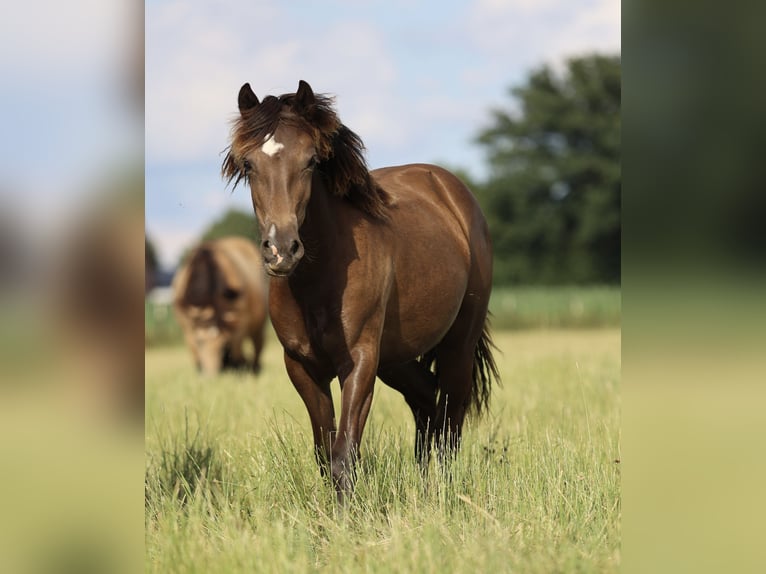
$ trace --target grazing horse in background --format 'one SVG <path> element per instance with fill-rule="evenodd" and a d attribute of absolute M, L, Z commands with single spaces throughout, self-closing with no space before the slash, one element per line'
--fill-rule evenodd
<path fill-rule="evenodd" d="M 498 378 L 487 321 L 492 274 L 492 249 L 486 222 L 472 193 L 452 174 L 434 165 L 416 164 L 367 171 L 361 138 L 341 123 L 328 96 L 315 94 L 303 80 L 295 93 L 258 99 L 248 83 L 243 85 L 238 96 L 239 113 L 232 129 L 232 141 L 222 165 L 223 176 L 235 186 L 244 179 L 249 185 L 262 239 L 262 255 L 270 281 L 269 306 L 273 327 L 283 347 L 287 372 L 310 414 L 317 457 L 323 472 L 329 466 L 340 502 L 353 489 L 354 465 L 371 403 L 376 376 L 403 395 L 416 422 L 415 452 L 421 463 L 427 463 L 433 440 L 441 453 L 458 448 L 464 419 L 470 406 L 481 412 L 488 402 L 492 380 Z M 336 426 L 330 383 L 337 376 L 341 387 L 341 417 Z"/>
<path fill-rule="evenodd" d="M 206 375 L 214 375 L 222 370 L 249 367 L 257 374 L 260 369 L 260 357 L 264 344 L 264 329 L 267 317 L 266 285 L 261 266 L 261 254 L 255 244 L 245 237 L 229 236 L 205 242 L 197 246 L 178 270 L 173 280 L 174 310 L 198 370 Z M 254 349 L 253 360 L 248 362 L 243 347 L 246 340 L 252 341 Z"/>

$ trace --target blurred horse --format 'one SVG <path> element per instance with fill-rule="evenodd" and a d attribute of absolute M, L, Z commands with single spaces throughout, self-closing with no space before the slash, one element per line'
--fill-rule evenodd
<path fill-rule="evenodd" d="M 416 421 L 415 454 L 426 465 L 434 437 L 441 454 L 458 448 L 464 417 L 471 406 L 480 411 L 488 402 L 492 380 L 498 378 L 487 323 L 492 274 L 492 249 L 486 222 L 473 195 L 456 176 L 434 165 L 417 164 L 367 171 L 361 139 L 338 120 L 330 98 L 315 94 L 307 82 L 300 81 L 297 93 L 258 99 L 248 83 L 242 86 L 238 99 L 240 114 L 233 126 L 232 141 L 222 166 L 222 174 L 235 185 L 244 179 L 249 185 L 262 239 L 261 254 L 270 278 L 270 310 L 273 326 L 283 346 L 287 372 L 310 414 L 316 452 L 322 469 L 329 467 L 340 500 L 353 489 L 354 466 L 371 403 L 376 376 L 403 395 Z M 342 391 L 340 421 L 336 424 L 329 382 L 338 376 Z"/>
<path fill-rule="evenodd" d="M 223 369 L 249 366 L 243 351 L 244 340 L 250 339 L 254 346 L 254 357 L 250 366 L 256 373 L 260 368 L 260 357 L 264 341 L 264 328 L 266 320 L 266 285 L 263 277 L 260 252 L 251 241 L 241 237 L 228 237 L 206 242 L 196 248 L 177 272 L 173 282 L 175 312 L 198 369 L 209 376 Z"/>

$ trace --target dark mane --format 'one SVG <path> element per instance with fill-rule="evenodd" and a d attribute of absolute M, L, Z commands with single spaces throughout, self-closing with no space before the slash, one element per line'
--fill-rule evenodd
<path fill-rule="evenodd" d="M 191 257 L 188 264 L 188 279 L 182 299 L 182 306 L 203 306 L 211 304 L 214 296 L 215 286 L 215 268 L 216 266 L 212 252 L 208 247 L 202 246 L 195 251 Z"/>
<path fill-rule="evenodd" d="M 317 93 L 314 103 L 304 109 L 298 109 L 294 92 L 277 96 L 268 96 L 259 104 L 241 114 L 233 123 L 231 141 L 222 165 L 222 176 L 235 187 L 247 176 L 243 167 L 243 158 L 263 143 L 267 135 L 274 133 L 280 124 L 291 124 L 305 130 L 313 137 L 319 160 L 316 168 L 323 177 L 326 187 L 331 193 L 346 199 L 363 212 L 377 219 L 387 220 L 388 197 L 385 191 L 376 184 L 369 174 L 364 155 L 365 149 L 363 142 L 355 133 L 341 123 L 333 107 L 333 98 Z"/>

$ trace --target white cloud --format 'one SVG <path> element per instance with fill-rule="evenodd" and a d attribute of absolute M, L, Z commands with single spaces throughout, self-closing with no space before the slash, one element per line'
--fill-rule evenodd
<path fill-rule="evenodd" d="M 150 160 L 171 161 L 196 160 L 223 150 L 227 134 L 227 119 L 236 108 L 236 62 L 246 56 L 240 46 L 243 34 L 242 24 L 247 21 L 247 14 L 211 10 L 211 5 L 203 3 L 171 2 L 147 6 L 146 75 L 146 121 L 147 155 Z M 237 23 L 237 14 L 244 20 Z"/>
<path fill-rule="evenodd" d="M 489 14 L 494 14 L 528 12 L 539 12 L 550 8 L 560 3 L 560 0 L 478 0 L 476 4 L 479 11 Z"/>
<path fill-rule="evenodd" d="M 107 65 L 113 67 L 120 54 L 129 50 L 135 44 L 131 40 L 141 21 L 141 13 L 133 1 L 125 0 L 106 2 L 99 0 L 72 0 L 65 2 L 57 0 L 28 0 L 5 7 L 0 22 L 0 36 L 3 40 L 3 48 L 0 52 L 0 68 L 3 72 L 5 82 L 10 74 L 23 76 L 28 73 L 35 82 L 52 73 L 57 77 L 80 76 L 84 73 L 102 72 Z"/>
<path fill-rule="evenodd" d="M 620 51 L 621 2 L 617 0 L 478 0 L 470 11 L 467 23 L 468 38 L 484 55 L 486 59 L 482 67 L 495 73 L 499 70 L 506 69 L 524 72 L 543 63 L 559 64 L 571 56 L 594 51 Z"/>
<path fill-rule="evenodd" d="M 571 24 L 563 27 L 555 37 L 547 53 L 549 59 L 555 62 L 560 62 L 568 57 L 594 51 L 611 52 L 619 52 L 621 47 L 621 4 L 619 0 L 599 0 L 593 4 L 591 9 L 577 13 Z"/>
<path fill-rule="evenodd" d="M 163 269 L 174 269 L 185 249 L 193 245 L 201 233 L 203 228 L 194 229 L 187 224 L 181 227 L 174 227 L 170 224 L 158 225 L 156 221 L 152 227 L 147 228 L 148 235 L 155 244 L 160 265 Z"/>
<path fill-rule="evenodd" d="M 178 161 L 203 160 L 215 157 L 226 146 L 230 121 L 236 113 L 236 94 L 242 83 L 249 81 L 259 96 L 295 91 L 299 79 L 307 79 L 318 92 L 329 91 L 345 95 L 349 104 L 343 111 L 344 122 L 358 117 L 367 138 L 390 138 L 389 125 L 374 119 L 369 110 L 381 109 L 396 77 L 396 69 L 379 31 L 372 23 L 344 21 L 328 28 L 299 25 L 291 31 L 292 24 L 277 3 L 261 3 L 262 9 L 216 11 L 207 6 L 190 7 L 185 1 L 147 7 L 147 91 L 146 104 L 147 152 L 149 161 Z"/>

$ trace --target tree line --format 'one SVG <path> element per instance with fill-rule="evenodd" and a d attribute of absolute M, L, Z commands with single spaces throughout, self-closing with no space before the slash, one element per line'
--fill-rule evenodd
<path fill-rule="evenodd" d="M 470 182 L 481 203 L 489 223 L 495 251 L 495 283 L 555 284 L 620 283 L 621 187 L 620 127 L 621 69 L 619 56 L 592 55 L 568 60 L 564 72 L 558 73 L 547 65 L 532 72 L 525 83 L 509 90 L 514 106 L 492 111 L 490 124 L 478 134 L 477 143 L 484 148 L 489 170 L 487 181 Z"/>

